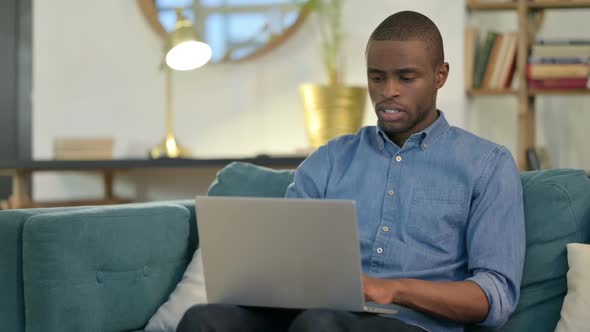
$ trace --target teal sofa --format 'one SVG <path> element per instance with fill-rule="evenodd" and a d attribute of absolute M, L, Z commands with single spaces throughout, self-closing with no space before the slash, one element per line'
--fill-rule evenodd
<path fill-rule="evenodd" d="M 140 331 L 178 283 L 198 244 L 193 199 L 184 201 L 147 203 L 110 206 L 0 211 L 0 331 L 12 332 L 123 331 Z M 501 331 L 553 331 L 559 318 L 562 302 L 567 290 L 566 283 L 567 262 L 566 243 L 590 243 L 590 181 L 583 172 L 572 170 L 548 170 L 522 174 L 527 232 L 527 253 L 520 301 L 516 311 Z M 282 197 L 293 178 L 293 171 L 278 171 L 243 163 L 232 163 L 219 172 L 209 191 L 209 195 Z M 473 331 L 482 329 L 470 327 Z"/>

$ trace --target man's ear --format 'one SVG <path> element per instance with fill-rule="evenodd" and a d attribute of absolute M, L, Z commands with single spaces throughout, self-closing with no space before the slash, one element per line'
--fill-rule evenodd
<path fill-rule="evenodd" d="M 445 61 L 442 65 L 438 66 L 435 75 L 435 83 L 436 89 L 439 89 L 443 87 L 447 79 L 449 72 L 449 64 Z"/>

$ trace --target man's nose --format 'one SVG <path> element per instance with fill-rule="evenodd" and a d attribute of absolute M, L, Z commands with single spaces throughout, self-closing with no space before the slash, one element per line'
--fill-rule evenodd
<path fill-rule="evenodd" d="M 383 95 L 387 99 L 399 96 L 400 92 L 399 93 L 400 87 L 399 82 L 395 79 L 388 79 L 385 84 L 384 88 Z"/>

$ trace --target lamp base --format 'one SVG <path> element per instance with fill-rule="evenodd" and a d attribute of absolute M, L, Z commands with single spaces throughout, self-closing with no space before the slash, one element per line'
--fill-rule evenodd
<path fill-rule="evenodd" d="M 152 159 L 165 158 L 186 158 L 190 157 L 191 153 L 187 148 L 180 145 L 172 133 L 168 133 L 166 137 L 163 142 L 151 149 L 149 155 Z"/>

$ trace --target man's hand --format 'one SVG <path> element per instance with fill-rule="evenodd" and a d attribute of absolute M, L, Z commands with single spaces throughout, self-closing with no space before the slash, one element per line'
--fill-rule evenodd
<path fill-rule="evenodd" d="M 396 280 L 380 279 L 374 278 L 363 274 L 362 276 L 363 288 L 366 301 L 370 301 L 375 302 L 379 304 L 389 304 L 394 303 L 396 296 Z"/>

